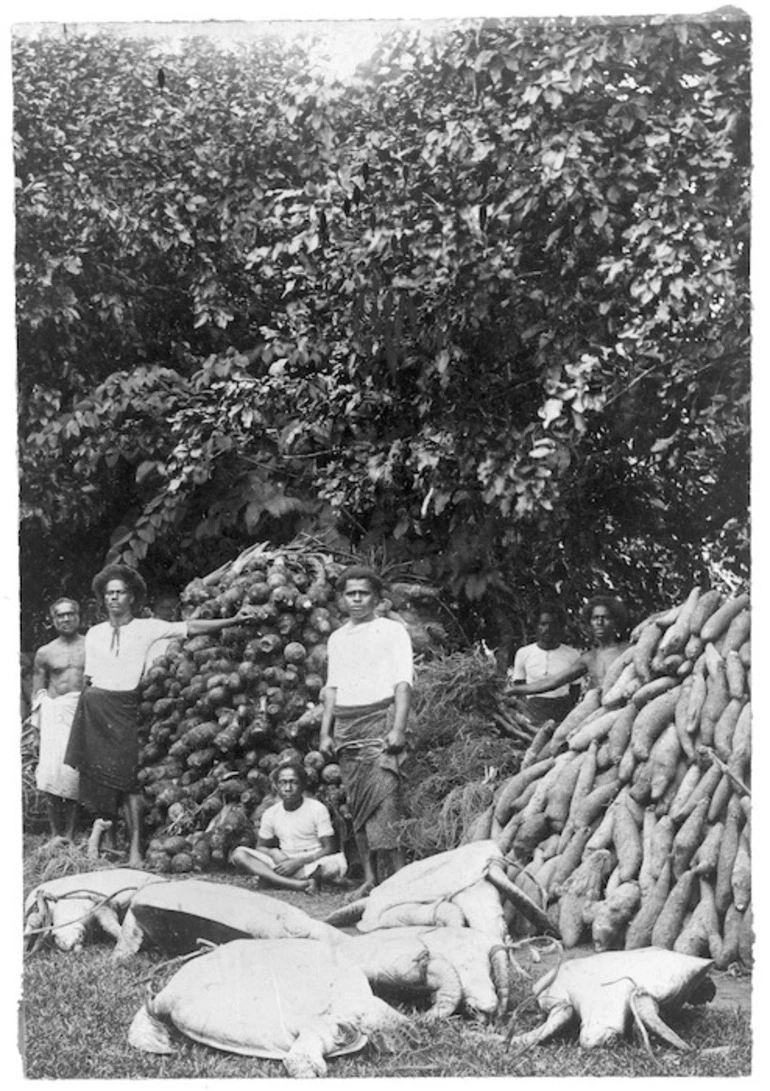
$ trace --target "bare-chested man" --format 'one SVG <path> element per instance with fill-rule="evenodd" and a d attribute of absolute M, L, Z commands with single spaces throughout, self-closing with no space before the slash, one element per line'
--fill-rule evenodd
<path fill-rule="evenodd" d="M 52 836 L 73 840 L 77 820 L 79 777 L 77 771 L 65 764 L 63 760 L 75 711 L 83 684 L 85 653 L 85 638 L 79 631 L 80 616 L 77 602 L 69 598 L 60 598 L 50 607 L 50 615 L 58 637 L 37 650 L 34 661 L 32 692 L 32 714 L 40 731 L 40 748 L 36 779 L 37 788 L 48 795 L 48 813 Z"/>

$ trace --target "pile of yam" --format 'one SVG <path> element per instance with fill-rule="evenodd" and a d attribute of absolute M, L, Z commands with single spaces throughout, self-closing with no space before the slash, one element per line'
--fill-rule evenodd
<path fill-rule="evenodd" d="M 334 582 L 346 563 L 303 540 L 278 549 L 260 543 L 205 577 L 192 581 L 180 596 L 187 616 L 207 618 L 231 617 L 247 606 L 253 620 L 217 633 L 174 642 L 146 673 L 142 683 L 140 713 L 140 779 L 147 807 L 147 827 L 154 835 L 148 846 L 147 866 L 160 871 L 185 872 L 223 866 L 235 845 L 253 843 L 255 823 L 263 809 L 275 801 L 269 775 L 279 762 L 289 757 L 303 761 L 311 790 L 326 803 L 341 830 L 345 799 L 338 765 L 318 751 L 321 710 L 320 696 L 326 673 L 328 636 L 341 622 Z M 423 656 L 441 647 L 446 638 L 433 589 L 416 581 L 392 586 L 391 596 L 380 603 L 381 612 L 399 617 L 409 629 L 415 651 Z"/>
<path fill-rule="evenodd" d="M 528 748 L 517 773 L 500 786 L 490 807 L 479 818 L 474 835 L 495 838 L 510 859 L 509 876 L 542 905 L 558 925 L 566 947 L 591 942 L 597 951 L 654 945 L 714 959 L 719 968 L 750 966 L 752 955 L 750 768 L 751 764 L 750 621 L 749 596 L 695 588 L 683 604 L 645 620 L 633 631 L 630 646 L 612 665 L 601 686 L 589 689 L 562 722 L 543 725 Z M 525 932 L 525 921 L 510 922 Z"/>

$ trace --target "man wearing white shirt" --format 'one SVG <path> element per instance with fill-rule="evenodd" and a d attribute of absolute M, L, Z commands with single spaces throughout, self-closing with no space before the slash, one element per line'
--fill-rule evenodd
<path fill-rule="evenodd" d="M 146 596 L 146 586 L 141 576 L 129 566 L 115 563 L 104 568 L 92 581 L 93 593 L 104 605 L 109 620 L 91 627 L 86 634 L 84 672 L 86 687 L 81 694 L 75 714 L 64 760 L 66 764 L 79 771 L 79 800 L 90 812 L 113 819 L 123 807 L 130 838 L 129 866 L 140 867 L 142 863 L 143 813 L 142 797 L 137 778 L 139 762 L 137 715 L 139 685 L 153 644 L 161 638 L 183 639 L 194 635 L 217 632 L 227 627 L 249 621 L 248 613 L 242 612 L 230 618 L 168 622 L 161 619 L 137 617 Z M 114 824 L 107 837 L 108 842 L 114 837 Z"/>
<path fill-rule="evenodd" d="M 528 706 L 538 723 L 552 718 L 558 724 L 574 704 L 569 684 L 560 685 L 545 693 L 540 693 L 538 683 L 549 676 L 561 673 L 579 661 L 580 653 L 574 648 L 561 642 L 562 618 L 558 609 L 548 607 L 540 611 L 536 628 L 536 642 L 520 648 L 516 653 L 512 670 L 509 674 L 513 692 L 528 697 Z"/>
<path fill-rule="evenodd" d="M 413 675 L 412 645 L 407 629 L 399 622 L 375 614 L 382 587 L 379 577 L 368 568 L 353 565 L 342 573 L 337 586 L 350 619 L 330 636 L 328 647 L 328 672 L 319 747 L 323 753 L 337 755 L 364 874 L 364 884 L 353 896 L 365 895 L 379 880 L 399 869 L 405 863 L 398 842 L 398 820 L 402 817 L 401 770 L 404 760 Z"/>

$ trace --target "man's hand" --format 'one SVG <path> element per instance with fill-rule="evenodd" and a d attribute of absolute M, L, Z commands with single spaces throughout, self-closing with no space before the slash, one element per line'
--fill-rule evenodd
<path fill-rule="evenodd" d="M 293 860 L 287 858 L 277 863 L 274 870 L 276 874 L 285 877 L 291 877 L 302 868 L 303 864 L 302 860 Z"/>
<path fill-rule="evenodd" d="M 384 743 L 385 752 L 396 754 L 401 752 L 405 746 L 405 736 L 402 732 L 394 728 L 385 736 Z"/>
<path fill-rule="evenodd" d="M 254 622 L 258 620 L 256 613 L 256 607 L 247 605 L 241 607 L 233 619 L 234 622 L 241 623 Z"/>
<path fill-rule="evenodd" d="M 335 747 L 333 738 L 330 736 L 325 736 L 320 738 L 319 743 L 319 751 L 326 756 L 332 757 L 335 753 Z"/>

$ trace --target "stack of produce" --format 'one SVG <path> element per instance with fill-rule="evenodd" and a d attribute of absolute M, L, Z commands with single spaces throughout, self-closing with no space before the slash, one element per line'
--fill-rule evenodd
<path fill-rule="evenodd" d="M 172 643 L 165 654 L 146 672 L 141 695 L 142 748 L 140 777 L 147 805 L 147 826 L 155 835 L 148 846 L 147 865 L 157 870 L 179 872 L 223 866 L 234 846 L 251 842 L 260 812 L 274 801 L 269 774 L 279 762 L 290 756 L 303 761 L 311 787 L 339 822 L 344 800 L 338 764 L 325 758 L 317 748 L 322 709 L 318 699 L 325 679 L 328 636 L 340 623 L 334 583 L 344 563 L 302 542 L 276 550 L 260 543 L 207 576 L 191 582 L 180 597 L 194 617 L 228 617 L 246 606 L 255 620 L 212 634 Z M 381 605 L 386 614 L 394 607 L 409 629 L 416 650 L 423 653 L 446 638 L 433 608 L 424 613 L 420 606 L 434 602 L 429 589 L 414 583 L 394 585 L 392 598 Z"/>
<path fill-rule="evenodd" d="M 591 940 L 597 950 L 632 948 L 652 944 L 714 959 L 719 967 L 751 962 L 752 926 L 750 837 L 751 706 L 750 701 L 750 619 L 748 594 L 725 598 L 717 590 L 694 590 L 682 605 L 648 619 L 635 629 L 629 648 L 613 664 L 600 688 L 591 689 L 559 725 L 538 731 L 516 774 L 499 789 L 478 835 L 492 836 L 516 861 L 510 876 L 550 910 L 568 947 Z"/>

